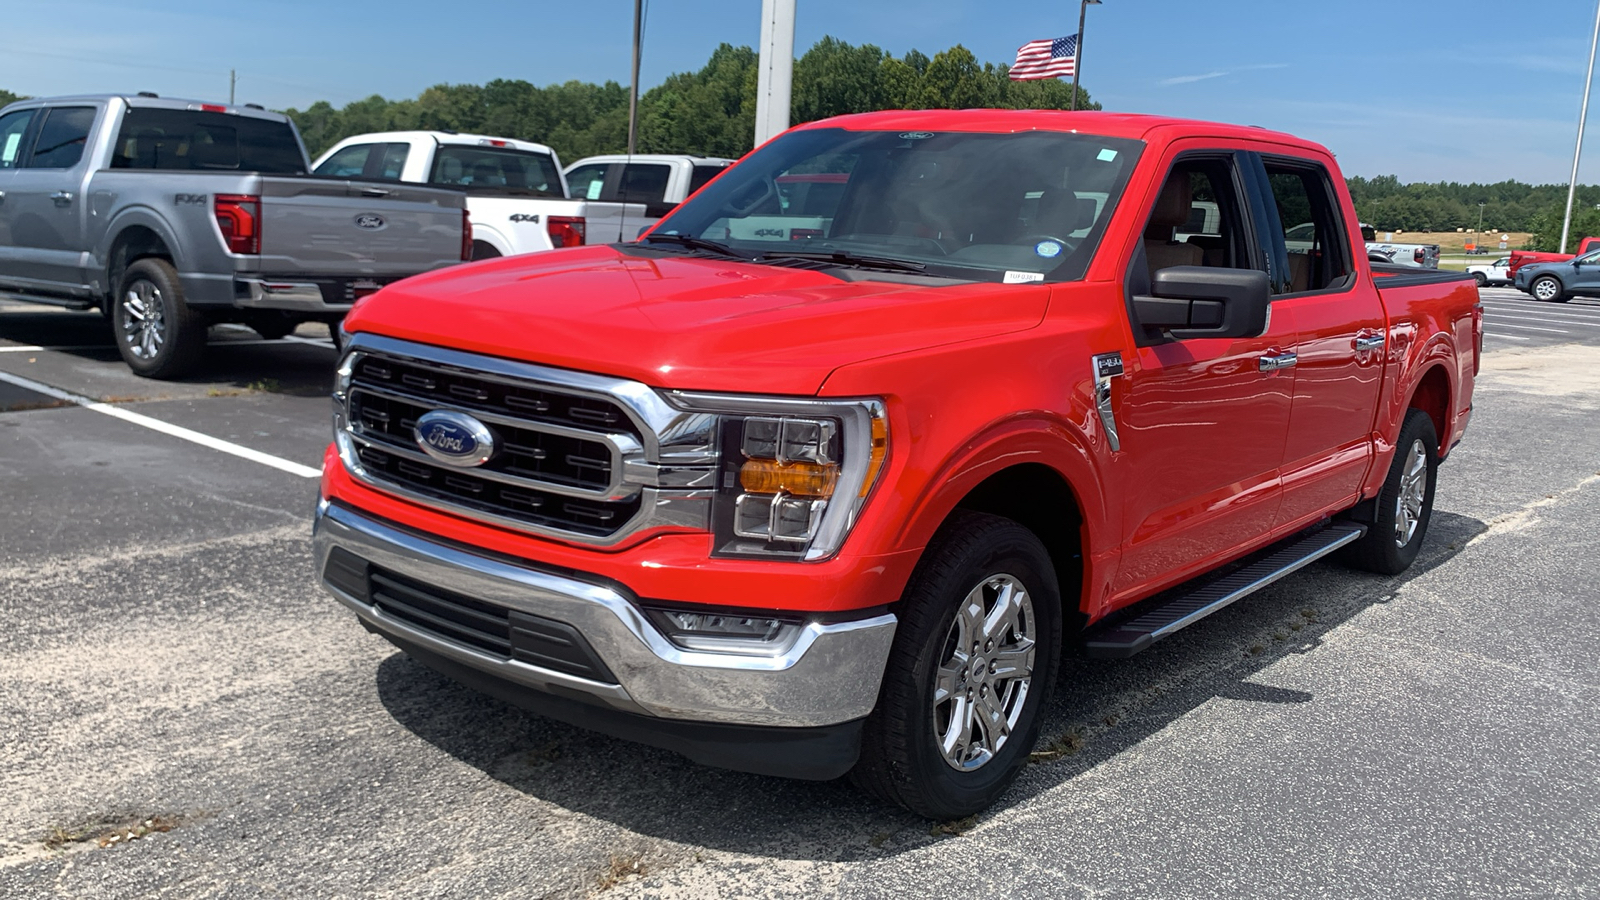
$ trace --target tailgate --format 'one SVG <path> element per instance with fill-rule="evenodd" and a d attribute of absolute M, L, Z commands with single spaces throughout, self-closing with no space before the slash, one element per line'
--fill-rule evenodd
<path fill-rule="evenodd" d="M 586 221 L 586 244 L 601 244 L 634 241 L 643 229 L 654 224 L 658 220 L 646 217 L 646 205 L 642 203 L 628 203 L 582 200 L 577 202 L 580 208 L 572 214 L 583 216 Z"/>
<path fill-rule="evenodd" d="M 276 275 L 374 276 L 385 279 L 402 277 L 461 262 L 464 198 L 459 192 L 388 182 L 365 182 L 309 177 L 263 177 L 262 182 L 261 272 Z"/>

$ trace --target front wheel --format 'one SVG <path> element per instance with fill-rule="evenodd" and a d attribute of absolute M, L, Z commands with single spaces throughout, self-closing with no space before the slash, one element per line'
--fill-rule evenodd
<path fill-rule="evenodd" d="M 1413 408 L 1406 412 L 1390 469 L 1377 500 L 1377 513 L 1371 528 L 1363 538 L 1347 548 L 1343 559 L 1354 567 L 1386 575 L 1396 575 L 1408 568 L 1417 556 L 1426 533 L 1434 500 L 1438 460 L 1438 440 L 1432 419 L 1426 412 Z"/>
<path fill-rule="evenodd" d="M 1530 287 L 1530 292 L 1536 299 L 1547 302 L 1553 302 L 1562 300 L 1563 290 L 1560 280 L 1553 276 L 1541 276 L 1533 281 Z"/>
<path fill-rule="evenodd" d="M 1059 589 L 1048 553 L 1033 533 L 1016 522 L 993 515 L 961 511 L 945 524 L 928 548 L 902 599 L 900 623 L 875 712 L 864 730 L 861 758 L 850 775 L 857 785 L 883 799 L 934 819 L 947 820 L 974 814 L 990 806 L 1012 784 L 1038 738 L 1042 711 L 1053 689 L 1060 658 L 1062 615 Z"/>
<path fill-rule="evenodd" d="M 207 343 L 207 322 L 186 305 L 176 270 L 165 259 L 145 258 L 132 263 L 123 273 L 113 305 L 112 317 L 120 354 L 135 374 L 154 379 L 173 379 L 186 374 L 198 363 Z"/>
<path fill-rule="evenodd" d="M 1481 289 L 1487 286 L 1488 281 L 1486 276 L 1482 273 L 1474 273 L 1473 276 L 1477 287 Z"/>

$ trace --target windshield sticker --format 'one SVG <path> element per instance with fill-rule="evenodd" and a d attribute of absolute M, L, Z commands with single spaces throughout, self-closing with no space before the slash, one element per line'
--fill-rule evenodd
<path fill-rule="evenodd" d="M 1057 256 L 1062 252 L 1063 245 L 1053 240 L 1040 241 L 1035 245 L 1034 251 L 1037 256 L 1048 258 L 1053 258 Z"/>
<path fill-rule="evenodd" d="M 1109 162 L 1114 160 L 1117 155 L 1117 150 L 1106 148 L 1099 151 L 1097 158 L 1100 161 L 1104 161 Z"/>
<path fill-rule="evenodd" d="M 3 150 L 0 154 L 0 161 L 6 164 L 10 164 L 15 161 L 17 154 L 17 149 L 20 142 L 21 133 L 14 133 L 7 136 Z"/>
<path fill-rule="evenodd" d="M 604 181 L 598 180 L 591 181 L 587 188 L 585 199 L 594 200 L 599 200 Z"/>
<path fill-rule="evenodd" d="M 1045 276 L 1041 273 L 1008 270 L 1004 274 L 1003 283 L 1009 284 L 1013 284 L 1037 282 L 1042 282 Z"/>
<path fill-rule="evenodd" d="M 922 132 L 906 132 L 899 135 L 900 138 L 906 140 L 920 140 L 934 137 L 934 133 Z"/>

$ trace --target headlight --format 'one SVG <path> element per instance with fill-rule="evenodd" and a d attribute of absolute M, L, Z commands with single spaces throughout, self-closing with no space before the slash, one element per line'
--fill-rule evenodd
<path fill-rule="evenodd" d="M 882 400 L 798 400 L 674 392 L 668 396 L 676 405 L 694 411 L 720 414 L 720 466 L 713 514 L 714 554 L 722 556 L 816 560 L 834 556 L 847 536 L 886 459 L 889 438 Z"/>

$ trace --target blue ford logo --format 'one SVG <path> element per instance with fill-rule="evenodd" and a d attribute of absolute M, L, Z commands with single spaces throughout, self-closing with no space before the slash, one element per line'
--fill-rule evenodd
<path fill-rule="evenodd" d="M 496 448 L 494 435 L 485 424 L 467 414 L 453 411 L 435 410 L 420 416 L 413 430 L 416 442 L 423 451 L 436 460 L 455 467 L 473 467 L 485 463 L 494 455 Z"/>
<path fill-rule="evenodd" d="M 380 215 L 368 213 L 356 216 L 354 222 L 357 227 L 370 230 L 382 230 L 386 225 L 385 220 Z"/>

